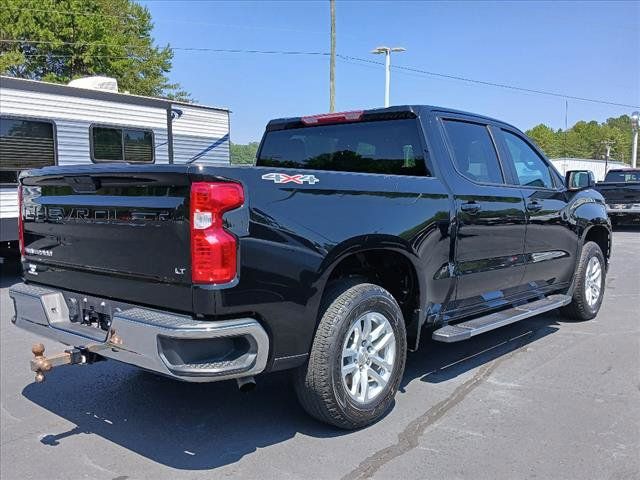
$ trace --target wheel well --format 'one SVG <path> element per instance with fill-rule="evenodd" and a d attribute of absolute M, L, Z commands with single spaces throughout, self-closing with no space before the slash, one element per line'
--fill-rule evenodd
<path fill-rule="evenodd" d="M 608 261 L 610 254 L 610 234 L 607 228 L 600 226 L 595 226 L 589 229 L 585 237 L 584 243 L 591 241 L 595 242 L 600 248 L 606 260 Z"/>
<path fill-rule="evenodd" d="M 414 267 L 408 258 L 402 254 L 391 250 L 377 249 L 379 250 L 370 250 L 353 254 L 343 259 L 333 270 L 328 280 L 327 286 L 336 280 L 353 277 L 362 277 L 363 281 L 376 284 L 386 289 L 397 301 L 402 311 L 406 324 L 413 320 L 414 312 L 419 308 L 420 296 L 418 278 Z"/>

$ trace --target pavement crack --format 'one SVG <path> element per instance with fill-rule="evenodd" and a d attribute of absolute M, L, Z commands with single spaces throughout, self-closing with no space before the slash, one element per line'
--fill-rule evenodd
<path fill-rule="evenodd" d="M 364 460 L 353 470 L 344 476 L 340 480 L 361 480 L 370 478 L 382 467 L 394 459 L 418 447 L 420 438 L 426 430 L 429 427 L 440 419 L 453 408 L 465 399 L 470 393 L 487 379 L 500 364 L 511 358 L 526 347 L 522 346 L 501 357 L 480 367 L 472 377 L 456 388 L 452 394 L 432 407 L 409 423 L 403 431 L 399 433 L 397 442 L 376 452 Z"/>

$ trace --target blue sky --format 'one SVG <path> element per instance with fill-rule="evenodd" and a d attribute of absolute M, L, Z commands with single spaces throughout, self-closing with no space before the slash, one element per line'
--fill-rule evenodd
<path fill-rule="evenodd" d="M 640 2 L 480 2 L 358 1 L 336 0 L 337 53 L 377 61 L 384 60 L 369 53 L 377 45 L 404 46 L 408 51 L 393 56 L 392 63 L 446 74 L 640 106 Z M 329 104 L 329 57 L 318 55 L 271 55 L 178 51 L 175 56 L 171 79 L 180 83 L 200 103 L 231 108 L 231 140 L 237 144 L 259 139 L 269 118 L 326 112 Z M 170 43 L 172 47 L 329 52 L 329 0 L 317 1 L 232 1 L 145 1 L 155 22 L 154 37 L 159 44 Z M 565 100 L 400 71 L 392 69 L 391 104 L 424 103 L 461 109 L 498 117 L 524 130 L 543 122 L 560 129 L 565 124 Z M 346 110 L 382 106 L 384 97 L 384 67 L 376 65 L 338 59 L 336 75 L 336 110 Z M 602 121 L 634 109 L 569 100 L 568 125 L 582 119 Z"/>

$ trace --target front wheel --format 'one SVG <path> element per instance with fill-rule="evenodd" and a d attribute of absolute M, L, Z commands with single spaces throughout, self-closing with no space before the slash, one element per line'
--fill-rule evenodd
<path fill-rule="evenodd" d="M 571 303 L 562 309 L 562 313 L 569 318 L 580 321 L 589 320 L 596 316 L 601 306 L 604 294 L 606 269 L 605 259 L 599 246 L 594 242 L 587 242 L 583 247 L 579 264 L 575 274 L 573 295 Z"/>
<path fill-rule="evenodd" d="M 308 363 L 296 371 L 296 392 L 303 407 L 309 414 L 322 421 L 346 429 L 360 428 L 376 421 L 384 415 L 391 406 L 403 374 L 406 355 L 406 334 L 403 316 L 398 304 L 389 292 L 379 286 L 366 283 L 354 285 L 348 281 L 335 286 L 324 305 L 325 309 L 315 335 Z"/>

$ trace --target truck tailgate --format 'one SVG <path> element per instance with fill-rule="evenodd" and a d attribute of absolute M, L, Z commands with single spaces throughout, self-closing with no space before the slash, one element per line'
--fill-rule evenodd
<path fill-rule="evenodd" d="M 23 178 L 22 205 L 24 232 L 25 278 L 30 281 L 62 286 L 92 294 L 136 302 L 153 299 L 154 304 L 180 310 L 191 310 L 190 232 L 189 227 L 189 182 L 188 167 L 160 167 L 106 166 L 104 167 L 43 169 Z"/>
<path fill-rule="evenodd" d="M 623 203 L 640 203 L 640 182 L 621 182 L 611 183 L 613 182 L 605 183 L 604 182 L 596 184 L 596 189 L 604 196 L 606 201 L 608 204 Z"/>

